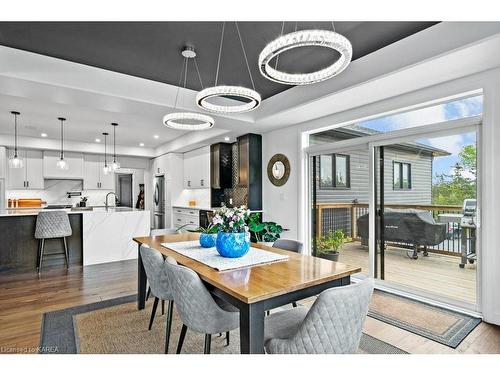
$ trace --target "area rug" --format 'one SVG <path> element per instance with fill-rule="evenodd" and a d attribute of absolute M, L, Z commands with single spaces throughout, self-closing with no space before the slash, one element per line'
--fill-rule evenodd
<path fill-rule="evenodd" d="M 453 348 L 456 348 L 465 338 L 469 334 L 480 324 L 481 319 L 457 312 L 393 294 L 377 290 L 374 293 L 370 306 L 368 316 L 408 331 Z"/>
<path fill-rule="evenodd" d="M 164 352 L 165 329 L 165 316 L 162 316 L 159 308 L 151 331 L 147 330 L 151 309 L 151 300 L 144 310 L 137 310 L 136 303 L 136 296 L 133 295 L 48 313 L 43 316 L 40 347 L 58 348 L 50 353 L 73 353 L 102 354 L 121 353 L 138 354 L 145 353 L 152 354 Z M 407 354 L 405 351 L 363 333 L 358 353 L 363 354 Z M 212 335 L 211 353 L 226 354 L 239 354 L 239 333 L 237 329 L 230 334 L 230 346 L 225 346 L 225 336 Z M 204 336 L 188 329 L 182 350 L 183 354 L 199 354 L 203 353 Z M 181 326 L 181 321 L 174 310 L 171 340 L 169 350 L 170 354 L 175 352 Z"/>

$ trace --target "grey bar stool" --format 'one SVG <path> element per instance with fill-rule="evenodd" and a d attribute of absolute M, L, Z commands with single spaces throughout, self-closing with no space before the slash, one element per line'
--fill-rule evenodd
<path fill-rule="evenodd" d="M 63 211 L 42 211 L 37 215 L 35 234 L 35 238 L 39 240 L 37 263 L 37 269 L 39 274 L 42 267 L 45 243 L 46 239 L 62 238 L 63 240 L 66 268 L 69 268 L 69 258 L 66 237 L 71 236 L 72 234 L 72 230 L 67 212 Z"/>

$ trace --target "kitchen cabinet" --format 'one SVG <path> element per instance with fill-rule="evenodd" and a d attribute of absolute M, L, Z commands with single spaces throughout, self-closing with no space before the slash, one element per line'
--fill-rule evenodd
<path fill-rule="evenodd" d="M 187 229 L 196 229 L 199 225 L 199 209 L 184 208 L 178 207 L 173 207 L 173 225 L 175 229 L 182 226 L 187 225 Z"/>
<path fill-rule="evenodd" d="M 228 143 L 218 143 L 210 146 L 210 172 L 211 188 L 216 189 L 232 188 L 232 145 Z"/>
<path fill-rule="evenodd" d="M 184 153 L 184 188 L 191 189 L 210 188 L 210 146 L 206 146 L 189 152 Z"/>
<path fill-rule="evenodd" d="M 23 168 L 12 169 L 8 168 L 8 181 L 7 185 L 8 189 L 44 189 L 43 162 L 43 155 L 42 151 L 30 150 L 18 150 L 18 154 L 23 160 Z M 9 155 L 13 153 L 13 150 L 9 150 Z"/>
<path fill-rule="evenodd" d="M 56 151 L 43 151 L 43 174 L 45 179 L 82 179 L 84 176 L 84 157 L 82 153 L 77 153 L 65 152 L 64 157 L 68 164 L 68 169 L 64 170 L 58 168 L 56 164 L 60 157 L 60 152 Z"/>
<path fill-rule="evenodd" d="M 245 135 L 238 137 L 238 161 L 239 169 L 238 173 L 239 177 L 239 186 L 247 189 L 248 208 L 252 210 L 262 210 L 262 139 L 261 135 L 249 133 Z"/>
<path fill-rule="evenodd" d="M 97 155 L 84 155 L 84 167 L 83 188 L 86 190 L 99 189 L 110 190 L 114 190 L 115 186 L 115 175 L 113 171 L 107 175 L 103 173 L 104 161 L 104 157 Z"/>

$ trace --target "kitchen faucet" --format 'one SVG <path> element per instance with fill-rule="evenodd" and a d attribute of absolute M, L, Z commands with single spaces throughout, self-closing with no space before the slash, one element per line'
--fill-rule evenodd
<path fill-rule="evenodd" d="M 110 194 L 111 196 L 111 194 L 115 196 L 115 200 L 119 199 L 115 192 L 109 192 L 108 194 L 107 192 L 105 203 L 105 207 L 107 211 L 109 207 L 108 202 L 108 198 Z"/>

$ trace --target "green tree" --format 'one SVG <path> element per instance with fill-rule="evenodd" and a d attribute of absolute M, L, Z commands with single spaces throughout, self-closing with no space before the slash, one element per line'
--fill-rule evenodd
<path fill-rule="evenodd" d="M 433 204 L 440 205 L 462 205 L 465 199 L 476 199 L 476 149 L 475 145 L 465 145 L 459 153 L 459 160 L 453 168 L 451 174 L 442 174 L 436 176 L 436 182 L 432 188 L 432 194 Z"/>

